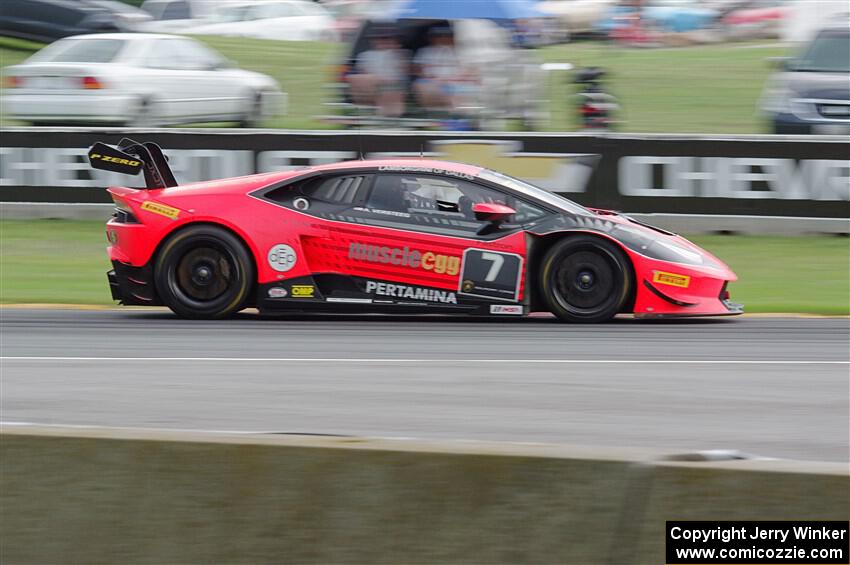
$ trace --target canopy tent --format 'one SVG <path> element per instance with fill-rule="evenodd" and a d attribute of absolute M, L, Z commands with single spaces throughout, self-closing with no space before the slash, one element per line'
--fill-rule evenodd
<path fill-rule="evenodd" d="M 536 8 L 537 1 L 529 0 L 400 0 L 392 11 L 391 19 L 429 19 L 452 20 L 470 19 L 513 20 L 524 19 L 547 16 L 542 12 Z"/>

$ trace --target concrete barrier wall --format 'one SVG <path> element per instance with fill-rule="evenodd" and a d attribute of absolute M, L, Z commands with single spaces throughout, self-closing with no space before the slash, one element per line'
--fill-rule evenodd
<path fill-rule="evenodd" d="M 663 454 L 649 451 L 449 442 L 438 443 L 360 439 L 107 430 L 6 428 L 0 436 L 0 549 L 4 564 L 33 563 L 221 563 L 404 563 L 571 563 L 587 565 L 610 563 L 663 563 L 664 519 L 713 518 L 848 519 L 848 470 L 846 465 L 757 461 L 649 464 Z"/>

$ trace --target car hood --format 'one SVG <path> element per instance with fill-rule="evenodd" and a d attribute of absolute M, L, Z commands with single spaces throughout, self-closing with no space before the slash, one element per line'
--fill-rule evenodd
<path fill-rule="evenodd" d="M 737 280 L 737 277 L 727 265 L 710 253 L 680 235 L 649 225 L 613 211 L 592 209 L 593 215 L 577 215 L 566 213 L 551 218 L 528 230 L 535 235 L 544 235 L 565 231 L 575 231 L 594 232 L 613 239 L 632 252 L 657 260 L 681 264 L 693 269 L 704 269 L 727 280 Z"/>

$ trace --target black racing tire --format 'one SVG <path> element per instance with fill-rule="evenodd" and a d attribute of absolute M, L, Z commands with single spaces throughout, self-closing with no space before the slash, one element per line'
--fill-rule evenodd
<path fill-rule="evenodd" d="M 241 240 L 225 229 L 209 225 L 195 225 L 182 230 L 169 237 L 157 255 L 154 268 L 154 276 L 157 292 L 165 304 L 178 316 L 195 319 L 215 319 L 227 317 L 242 309 L 254 289 L 255 271 L 250 254 Z"/>
<path fill-rule="evenodd" d="M 553 245 L 545 255 L 540 268 L 540 282 L 542 294 L 551 312 L 564 321 L 582 323 L 598 323 L 608 321 L 623 309 L 633 291 L 633 270 L 630 262 L 621 249 L 615 244 L 599 237 L 580 235 L 567 237 Z"/>

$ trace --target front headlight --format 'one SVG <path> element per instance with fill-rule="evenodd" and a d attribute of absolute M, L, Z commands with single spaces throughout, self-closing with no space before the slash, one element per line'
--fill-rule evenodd
<path fill-rule="evenodd" d="M 791 90 L 785 86 L 777 83 L 771 83 L 765 90 L 760 103 L 763 112 L 773 114 L 791 114 L 791 99 L 793 94 Z"/>
<path fill-rule="evenodd" d="M 702 255 L 684 247 L 675 244 L 668 241 L 656 240 L 649 247 L 650 252 L 662 259 L 668 261 L 693 265 L 701 265 L 705 262 Z"/>
<path fill-rule="evenodd" d="M 718 268 L 722 268 L 702 254 L 687 247 L 678 244 L 671 239 L 655 237 L 643 231 L 626 226 L 618 226 L 610 233 L 627 247 L 640 254 L 653 259 L 682 264 L 698 266 L 708 266 Z"/>

